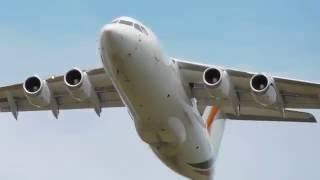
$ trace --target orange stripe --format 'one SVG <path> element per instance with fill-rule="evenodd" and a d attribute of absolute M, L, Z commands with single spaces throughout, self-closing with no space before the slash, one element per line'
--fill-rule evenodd
<path fill-rule="evenodd" d="M 210 134 L 211 127 L 219 111 L 219 108 L 215 107 L 212 107 L 210 114 L 208 117 L 207 122 L 207 129 Z"/>
<path fill-rule="evenodd" d="M 210 170 L 203 170 L 205 171 L 197 170 L 193 170 L 196 172 L 200 174 L 201 175 L 206 176 L 210 176 L 211 174 Z"/>

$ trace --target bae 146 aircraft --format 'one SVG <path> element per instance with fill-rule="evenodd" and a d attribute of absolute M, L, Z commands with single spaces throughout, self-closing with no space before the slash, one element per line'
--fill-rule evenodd
<path fill-rule="evenodd" d="M 97 69 L 85 70 L 74 68 L 60 76 L 52 76 L 46 80 L 36 76 L 30 76 L 22 83 L 0 88 L 0 111 L 5 112 L 11 112 L 16 119 L 19 111 L 51 111 L 57 119 L 60 110 L 93 108 L 99 116 L 102 108 L 121 107 L 126 107 L 135 125 L 138 134 L 143 141 L 148 144 L 157 157 L 172 170 L 181 175 L 194 180 L 213 180 L 215 162 L 217 158 L 226 120 L 262 121 L 317 122 L 313 115 L 305 112 L 296 111 L 291 109 L 320 109 L 320 84 L 272 76 L 265 74 L 249 72 L 210 65 L 200 64 L 166 56 L 153 32 L 144 24 L 130 17 L 121 17 L 102 27 L 98 46 L 103 66 Z"/>

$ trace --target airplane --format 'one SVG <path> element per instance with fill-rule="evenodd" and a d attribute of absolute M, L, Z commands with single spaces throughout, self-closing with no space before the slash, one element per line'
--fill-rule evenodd
<path fill-rule="evenodd" d="M 130 17 L 119 17 L 102 27 L 100 34 L 98 47 L 101 58 L 102 67 L 89 70 L 74 68 L 64 74 L 43 79 L 35 75 L 28 77 L 24 82 L 0 88 L 0 112 L 11 112 L 16 120 L 19 112 L 28 111 L 51 111 L 57 119 L 60 110 L 83 109 L 93 109 L 99 116 L 103 108 L 125 107 L 134 122 L 137 133 L 143 142 L 148 144 L 156 156 L 170 169 L 187 178 L 194 180 L 211 180 L 214 176 L 215 163 L 217 159 L 226 121 L 230 120 L 292 122 L 316 123 L 316 119 L 311 113 L 297 111 L 293 109 L 320 109 L 320 84 L 305 81 L 283 78 L 261 73 L 249 72 L 212 65 L 201 64 L 170 57 L 163 51 L 154 32 L 140 21 Z"/>

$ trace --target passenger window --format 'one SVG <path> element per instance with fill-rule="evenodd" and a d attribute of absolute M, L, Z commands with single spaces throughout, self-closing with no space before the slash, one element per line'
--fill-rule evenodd
<path fill-rule="evenodd" d="M 134 24 L 135 29 L 136 29 L 142 33 L 141 27 L 137 24 Z"/>
<path fill-rule="evenodd" d="M 129 21 L 122 20 L 121 19 L 119 23 L 122 24 L 124 24 L 129 26 L 133 26 L 133 23 Z"/>
<path fill-rule="evenodd" d="M 148 35 L 148 33 L 144 27 L 142 25 L 141 28 L 142 32 L 146 35 Z"/>

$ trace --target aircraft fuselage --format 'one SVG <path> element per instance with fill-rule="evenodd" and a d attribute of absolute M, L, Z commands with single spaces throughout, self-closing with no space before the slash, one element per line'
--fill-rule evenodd
<path fill-rule="evenodd" d="M 143 33 L 130 26 L 118 23 L 114 23 L 103 26 L 100 41 L 100 52 L 102 60 L 106 73 L 110 76 L 113 83 L 120 95 L 128 110 L 130 115 L 134 121 L 138 134 L 144 142 L 148 143 L 157 156 L 169 167 L 173 170 L 182 175 L 194 179 L 210 179 L 212 175 L 213 157 L 212 149 L 205 123 L 199 113 L 192 100 L 188 98 L 179 75 L 179 70 L 175 63 L 169 59 L 162 50 L 159 42 L 152 31 L 146 28 L 148 33 Z M 139 22 L 132 20 L 132 22 L 144 26 Z"/>

